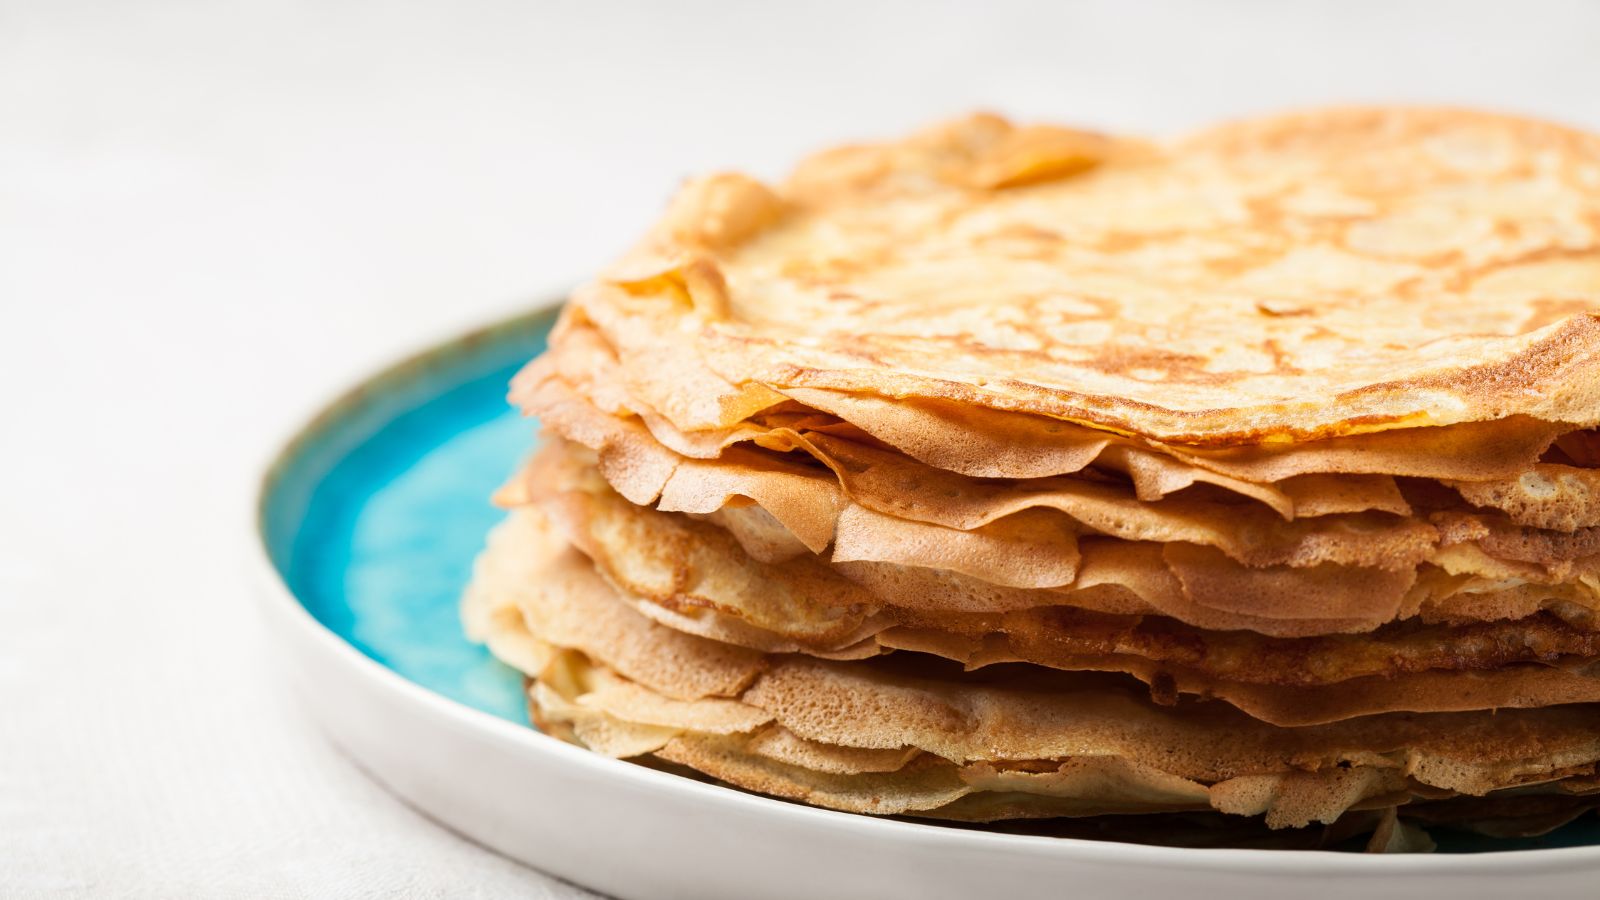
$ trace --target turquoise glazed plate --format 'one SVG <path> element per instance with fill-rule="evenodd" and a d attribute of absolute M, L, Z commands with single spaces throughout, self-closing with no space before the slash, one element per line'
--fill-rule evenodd
<path fill-rule="evenodd" d="M 1427 891 L 1462 898 L 1545 892 L 1552 896 L 1593 895 L 1600 883 L 1600 828 L 1592 816 L 1542 839 L 1488 844 L 1437 834 L 1447 854 L 1382 857 L 1328 852 L 1181 849 L 1004 834 L 842 814 L 764 798 L 593 755 L 540 734 L 528 726 L 521 677 L 463 637 L 455 604 L 485 534 L 500 515 L 486 499 L 532 448 L 536 425 L 506 406 L 505 385 L 517 368 L 543 349 L 556 308 L 547 306 L 425 349 L 333 397 L 281 446 L 262 479 L 252 531 L 254 571 L 267 621 L 279 639 L 285 676 L 328 735 L 373 776 L 427 815 L 484 845 L 567 879 L 622 897 L 1054 897 L 1068 884 L 1074 896 L 1282 897 L 1416 896 Z"/>

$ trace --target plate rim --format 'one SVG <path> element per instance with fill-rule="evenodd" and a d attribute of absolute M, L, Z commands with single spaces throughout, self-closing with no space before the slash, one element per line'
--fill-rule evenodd
<path fill-rule="evenodd" d="M 476 319 L 472 326 L 452 330 L 444 339 L 421 340 L 350 382 L 342 381 L 316 394 L 270 443 L 250 482 L 249 518 L 244 544 L 244 569 L 261 613 L 285 628 L 272 629 L 280 642 L 287 633 L 336 661 L 346 673 L 399 702 L 418 706 L 459 729 L 560 766 L 576 766 L 639 790 L 681 798 L 681 802 L 753 815 L 787 818 L 797 828 L 844 829 L 863 839 L 954 846 L 1002 856 L 1018 854 L 1064 863 L 1089 860 L 1147 866 L 1166 870 L 1239 874 L 1387 878 L 1399 875 L 1550 874 L 1600 867 L 1600 844 L 1571 847 L 1499 850 L 1454 854 L 1370 854 L 1309 850 L 1168 847 L 1066 837 L 1004 834 L 892 819 L 815 807 L 698 781 L 598 754 L 469 706 L 432 691 L 371 658 L 316 619 L 289 586 L 272 557 L 266 526 L 273 490 L 294 459 L 322 433 L 386 385 L 416 376 L 430 361 L 469 351 L 471 344 L 546 316 L 554 319 L 565 304 L 565 293 L 555 298 Z M 404 795 L 354 759 L 358 770 L 430 820 Z M 304 699 L 296 697 L 296 706 L 309 718 Z M 340 741 L 324 729 L 325 737 L 337 745 Z"/>

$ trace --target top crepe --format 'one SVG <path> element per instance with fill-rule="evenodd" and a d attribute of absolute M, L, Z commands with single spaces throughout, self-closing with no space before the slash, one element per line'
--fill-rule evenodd
<path fill-rule="evenodd" d="M 728 427 L 805 389 L 938 401 L 1043 415 L 1153 440 L 1202 446 L 1272 443 L 1522 416 L 1581 428 L 1600 423 L 1600 171 L 1600 138 L 1535 121 L 1455 110 L 1389 108 L 1328 110 L 1230 124 L 1161 145 L 976 115 L 892 143 L 841 148 L 810 158 L 777 190 L 736 174 L 690 181 L 650 236 L 574 299 L 576 315 L 594 325 L 627 363 L 627 390 L 685 432 Z"/>

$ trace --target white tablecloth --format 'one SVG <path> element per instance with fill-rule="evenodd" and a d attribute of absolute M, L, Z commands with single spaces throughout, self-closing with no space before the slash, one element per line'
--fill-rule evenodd
<path fill-rule="evenodd" d="M 320 739 L 281 690 L 241 576 L 252 469 L 293 416 L 328 386 L 361 374 L 392 352 L 530 299 L 595 267 L 639 232 L 684 174 L 727 165 L 774 175 L 804 149 L 841 138 L 884 134 L 976 106 L 1113 127 L 1169 131 L 1224 116 L 1301 103 L 1367 99 L 1436 100 L 1519 109 L 1600 127 L 1600 4 L 1263 3 L 659 4 L 42 2 L 0 2 L 0 634 L 0 896 L 578 896 L 578 891 L 456 838 L 395 801 Z"/>

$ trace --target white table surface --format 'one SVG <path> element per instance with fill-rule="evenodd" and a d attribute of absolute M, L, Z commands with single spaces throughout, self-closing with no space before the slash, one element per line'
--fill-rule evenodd
<path fill-rule="evenodd" d="M 319 738 L 280 688 L 241 577 L 251 471 L 293 416 L 332 384 L 360 375 L 395 351 L 511 308 L 583 275 L 631 240 L 685 174 L 725 166 L 774 175 L 807 148 L 847 137 L 886 134 L 974 106 L 1122 129 L 1174 131 L 1226 115 L 1333 100 L 1441 101 L 1530 111 L 1600 128 L 1600 4 L 1327 2 L 859 4 L 209 3 L 0 0 L 0 662 L 0 896 L 579 896 L 581 892 L 459 840 L 392 799 Z"/>

